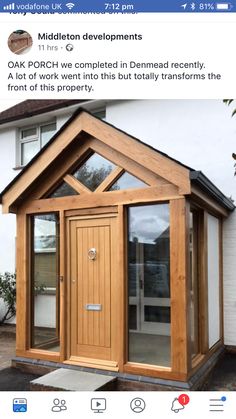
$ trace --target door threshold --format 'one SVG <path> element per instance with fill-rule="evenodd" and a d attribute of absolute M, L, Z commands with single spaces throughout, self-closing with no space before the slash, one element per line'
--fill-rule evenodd
<path fill-rule="evenodd" d="M 98 369 L 113 371 L 118 372 L 119 370 L 118 364 L 116 361 L 104 360 L 81 357 L 70 356 L 69 360 L 62 362 L 69 365 L 76 365 L 80 366 L 93 368 Z"/>

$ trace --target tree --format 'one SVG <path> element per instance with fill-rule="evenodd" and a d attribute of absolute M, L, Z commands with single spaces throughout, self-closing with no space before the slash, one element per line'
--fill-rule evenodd
<path fill-rule="evenodd" d="M 16 307 L 15 309 L 16 303 L 16 275 L 8 272 L 4 273 L 6 274 L 0 274 L 0 297 L 3 301 L 4 302 L 6 307 L 2 317 L 0 317 L 0 325 L 14 317 L 16 313 Z"/>
<path fill-rule="evenodd" d="M 110 173 L 112 171 L 112 167 L 111 165 L 98 167 L 90 167 L 86 162 L 84 165 L 80 166 L 78 170 L 74 173 L 73 172 L 73 176 L 86 186 L 91 190 L 94 191 Z"/>
<path fill-rule="evenodd" d="M 230 106 L 228 105 L 232 105 L 230 104 L 235 100 L 233 99 L 224 99 L 223 101 L 226 105 Z M 234 109 L 232 113 L 232 116 L 236 115 L 236 109 Z"/>
<path fill-rule="evenodd" d="M 230 106 L 233 101 L 234 103 L 234 99 L 224 99 L 223 102 L 227 105 L 229 106 L 229 104 Z M 236 115 L 236 107 L 233 111 L 231 116 L 234 117 L 232 116 Z M 235 161 L 236 159 L 236 153 L 232 153 L 232 156 Z M 235 173 L 234 173 L 236 176 L 236 162 L 234 165 L 235 169 Z"/>

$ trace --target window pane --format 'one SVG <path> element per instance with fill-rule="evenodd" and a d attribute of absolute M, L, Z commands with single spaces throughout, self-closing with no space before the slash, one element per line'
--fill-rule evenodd
<path fill-rule="evenodd" d="M 145 306 L 145 321 L 152 322 L 170 323 L 170 307 L 166 307 L 150 306 Z"/>
<path fill-rule="evenodd" d="M 36 137 L 37 135 L 37 131 L 36 127 L 32 127 L 34 128 L 25 129 L 21 131 L 21 139 L 26 139 L 30 137 Z"/>
<path fill-rule="evenodd" d="M 32 347 L 55 351 L 59 351 L 59 283 L 58 279 L 59 259 L 59 237 L 58 218 L 56 214 L 41 215 L 32 216 L 32 241 L 31 274 L 32 293 L 31 298 L 32 309 L 31 340 Z"/>
<path fill-rule="evenodd" d="M 38 141 L 31 141 L 29 142 L 21 143 L 21 165 L 25 165 L 36 155 L 39 150 L 39 145 Z"/>
<path fill-rule="evenodd" d="M 122 190 L 124 189 L 141 188 L 147 187 L 147 185 L 143 182 L 134 176 L 126 172 L 110 187 L 109 191 Z"/>
<path fill-rule="evenodd" d="M 91 190 L 94 191 L 111 172 L 116 166 L 111 162 L 99 155 L 94 153 L 88 160 L 73 173 L 73 176 L 86 186 Z"/>
<path fill-rule="evenodd" d="M 52 137 L 56 130 L 56 123 L 52 123 L 45 126 L 43 126 L 40 128 L 41 142 L 41 147 L 43 147 Z"/>
<path fill-rule="evenodd" d="M 171 320 L 170 315 L 170 260 L 169 211 L 169 204 L 138 206 L 129 208 L 128 218 L 129 222 L 128 229 L 129 238 L 128 249 L 128 256 L 129 324 L 129 360 L 135 362 L 166 366 L 170 366 L 171 360 L 170 352 L 171 348 L 170 325 Z M 134 319 L 135 315 L 137 327 L 134 333 Z"/>
<path fill-rule="evenodd" d="M 46 197 L 48 198 L 55 198 L 67 196 L 79 195 L 72 187 L 65 182 L 64 182 L 59 186 L 51 193 Z"/>
<path fill-rule="evenodd" d="M 106 108 L 102 109 L 92 112 L 94 115 L 95 116 L 101 119 L 105 120 L 106 118 L 106 109 L 104 109 Z"/>
<path fill-rule="evenodd" d="M 209 214 L 207 216 L 207 236 L 208 240 L 207 245 L 207 259 L 208 289 L 208 325 L 209 337 L 208 335 L 209 349 L 220 339 L 221 334 L 220 330 L 221 308 L 220 285 L 220 237 L 219 233 L 220 229 L 220 224 L 219 219 Z"/>
<path fill-rule="evenodd" d="M 199 299 L 198 268 L 199 263 L 198 252 L 198 237 L 199 215 L 197 211 L 191 211 L 190 214 L 189 226 L 190 228 L 190 314 L 191 336 L 191 352 L 192 358 L 197 355 L 200 351 L 199 346 Z"/>
<path fill-rule="evenodd" d="M 133 330 L 136 330 L 137 328 L 137 307 L 134 305 L 130 305 L 129 308 L 129 328 Z"/>

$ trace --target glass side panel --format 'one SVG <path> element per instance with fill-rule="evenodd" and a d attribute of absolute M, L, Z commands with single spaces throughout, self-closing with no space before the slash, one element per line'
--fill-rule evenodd
<path fill-rule="evenodd" d="M 191 354 L 193 359 L 200 351 L 199 342 L 199 292 L 198 267 L 199 263 L 198 250 L 199 245 L 198 240 L 199 219 L 197 211 L 191 211 L 190 214 L 189 224 L 190 230 L 190 241 L 189 245 L 190 257 L 190 314 L 191 336 Z"/>
<path fill-rule="evenodd" d="M 126 189 L 139 188 L 143 188 L 148 186 L 143 182 L 134 176 L 126 172 L 121 175 L 121 176 L 109 189 L 109 191 L 122 190 Z"/>
<path fill-rule="evenodd" d="M 210 348 L 220 340 L 221 334 L 221 320 L 222 314 L 220 290 L 220 256 L 220 220 L 216 217 L 208 213 L 207 216 L 207 269 L 208 285 L 206 291 L 208 295 L 208 343 Z"/>
<path fill-rule="evenodd" d="M 59 272 L 59 229 L 58 218 L 56 214 L 52 213 L 51 214 L 37 215 L 31 217 L 32 223 L 31 275 L 31 310 L 32 314 L 31 335 L 31 344 L 33 348 L 38 348 L 50 351 L 59 351 L 59 282 L 58 278 Z"/>
<path fill-rule="evenodd" d="M 79 195 L 72 187 L 65 182 L 63 182 L 51 193 L 46 197 L 49 198 L 55 198 L 62 197 L 66 196 Z"/>
<path fill-rule="evenodd" d="M 86 186 L 93 192 L 103 181 L 111 172 L 116 166 L 114 164 L 98 154 L 94 153 L 89 159 L 73 173 L 73 176 Z"/>
<path fill-rule="evenodd" d="M 128 211 L 128 288 L 129 295 L 128 297 L 129 311 L 129 361 L 134 362 L 165 366 L 169 367 L 171 364 L 171 345 L 170 326 L 171 322 L 170 311 L 170 244 L 169 221 L 169 204 L 159 204 L 157 205 L 150 205 L 130 207 Z"/>

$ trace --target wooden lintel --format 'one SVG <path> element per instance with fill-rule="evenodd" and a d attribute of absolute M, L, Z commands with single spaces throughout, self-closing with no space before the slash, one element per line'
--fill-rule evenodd
<path fill-rule="evenodd" d="M 99 207 L 117 205 L 127 205 L 136 203 L 166 201 L 180 198 L 177 189 L 174 185 L 161 185 L 161 186 L 139 189 L 133 189 L 122 191 L 117 191 L 87 194 L 83 194 L 76 196 L 35 200 L 31 201 L 29 205 L 22 206 L 21 210 L 29 214 L 43 212 L 57 211 L 61 210 Z"/>

